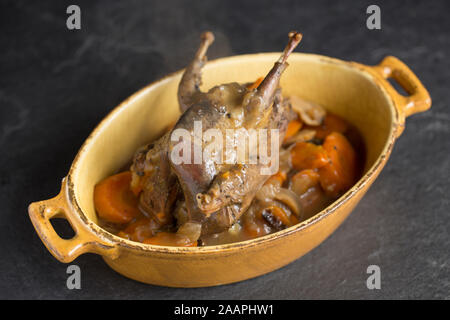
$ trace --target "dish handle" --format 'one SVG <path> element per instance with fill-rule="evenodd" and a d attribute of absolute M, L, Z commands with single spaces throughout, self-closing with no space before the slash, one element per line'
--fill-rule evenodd
<path fill-rule="evenodd" d="M 390 94 L 394 101 L 398 115 L 397 123 L 398 127 L 397 132 L 397 136 L 400 136 L 404 129 L 405 118 L 413 114 L 428 110 L 431 106 L 431 99 L 427 90 L 409 67 L 397 58 L 392 56 L 388 56 L 383 59 L 381 63 L 370 68 L 379 76 L 384 87 Z M 408 96 L 401 95 L 388 81 L 389 77 L 394 80 L 407 92 Z"/>
<path fill-rule="evenodd" d="M 62 184 L 60 193 L 52 199 L 35 202 L 30 204 L 28 208 L 29 215 L 33 225 L 38 235 L 51 254 L 58 260 L 65 263 L 71 262 L 80 255 L 84 253 L 96 253 L 114 259 L 118 257 L 118 249 L 116 246 L 105 239 L 101 239 L 89 230 L 79 216 L 70 205 L 67 196 L 66 178 L 64 178 Z M 70 224 L 76 235 L 70 239 L 64 239 L 59 236 L 53 227 L 50 220 L 54 218 L 65 218 Z"/>

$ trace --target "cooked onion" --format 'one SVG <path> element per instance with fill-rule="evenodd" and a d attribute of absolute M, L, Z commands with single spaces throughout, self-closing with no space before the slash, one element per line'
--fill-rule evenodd
<path fill-rule="evenodd" d="M 202 225 L 198 223 L 188 222 L 179 227 L 177 234 L 186 237 L 192 242 L 194 242 L 198 240 L 200 236 Z"/>
<path fill-rule="evenodd" d="M 275 199 L 276 194 L 279 193 L 280 187 L 279 185 L 278 185 L 270 183 L 263 185 L 257 192 L 255 196 L 256 199 L 263 202 L 269 202 Z"/>
<path fill-rule="evenodd" d="M 309 125 L 316 126 L 321 124 L 326 115 L 325 109 L 319 105 L 309 101 L 304 100 L 296 96 L 291 96 L 289 99 L 292 109 L 297 112 L 300 117 L 305 123 Z"/>
<path fill-rule="evenodd" d="M 306 192 L 311 188 L 317 186 L 319 183 L 319 174 L 310 169 L 298 173 L 292 177 L 291 177 L 289 185 L 289 189 L 299 196 L 303 195 Z"/>
<path fill-rule="evenodd" d="M 279 152 L 279 171 L 286 173 L 287 172 L 292 168 L 291 159 L 291 155 L 290 150 L 282 148 L 281 148 Z"/>
<path fill-rule="evenodd" d="M 228 230 L 228 231 L 231 235 L 236 236 L 238 235 L 242 228 L 239 222 L 237 222 L 233 224 Z"/>
<path fill-rule="evenodd" d="M 298 142 L 303 142 L 308 141 L 313 139 L 316 133 L 316 130 L 310 129 L 304 129 L 300 131 L 293 136 L 289 138 L 285 141 L 283 142 L 283 146 L 287 146 Z"/>
<path fill-rule="evenodd" d="M 282 188 L 278 185 L 269 183 L 263 186 L 256 194 L 255 198 L 258 200 L 267 204 L 271 203 L 274 200 L 278 200 L 287 205 L 296 216 L 300 219 L 302 215 L 302 207 L 300 202 L 300 198 L 292 191 L 286 188 Z"/>
<path fill-rule="evenodd" d="M 301 219 L 302 215 L 303 215 L 301 207 L 300 198 L 293 192 L 292 191 L 285 188 L 280 188 L 278 192 L 276 193 L 275 198 L 276 199 L 286 204 L 299 219 Z"/>

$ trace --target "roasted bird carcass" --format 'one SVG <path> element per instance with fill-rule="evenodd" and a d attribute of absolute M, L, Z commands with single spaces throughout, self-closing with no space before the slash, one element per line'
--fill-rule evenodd
<path fill-rule="evenodd" d="M 194 139 L 199 127 L 204 132 L 210 129 L 216 129 L 226 138 L 228 129 L 264 130 L 268 132 L 267 143 L 268 153 L 274 152 L 270 146 L 280 146 L 288 123 L 293 114 L 289 104 L 283 102 L 279 85 L 280 78 L 287 65 L 287 58 L 301 40 L 301 34 L 294 32 L 289 33 L 289 41 L 282 55 L 257 88 L 249 90 L 247 84 L 229 83 L 216 86 L 205 92 L 200 91 L 201 79 L 201 70 L 206 61 L 206 50 L 214 40 L 213 33 L 207 32 L 202 35 L 202 41 L 194 59 L 186 69 L 179 85 L 178 98 L 182 114 L 173 128 L 157 141 L 139 149 L 134 158 L 132 166 L 132 190 L 141 191 L 140 203 L 144 211 L 152 215 L 162 226 L 172 224 L 175 217 L 180 230 L 196 230 L 197 236 L 221 232 L 234 224 L 250 205 L 256 193 L 271 175 L 261 173 L 261 168 L 266 165 L 261 162 L 233 158 L 223 161 L 229 150 L 224 147 L 210 157 L 205 157 L 200 161 L 180 162 L 173 157 L 180 139 L 174 139 L 175 134 L 181 130 L 190 134 L 192 138 L 188 141 L 191 151 L 208 149 L 209 142 L 204 139 Z M 272 129 L 278 129 L 278 135 L 272 134 Z M 194 153 L 187 158 L 196 158 Z"/>

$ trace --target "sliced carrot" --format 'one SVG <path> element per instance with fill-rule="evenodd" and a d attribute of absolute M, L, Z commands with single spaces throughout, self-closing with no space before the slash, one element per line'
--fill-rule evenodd
<path fill-rule="evenodd" d="M 297 142 L 291 150 L 291 161 L 292 165 L 296 170 L 311 169 L 316 169 L 322 167 L 328 163 L 328 157 L 326 152 L 323 147 L 307 142 Z"/>
<path fill-rule="evenodd" d="M 304 194 L 307 190 L 319 184 L 319 175 L 317 171 L 312 169 L 307 169 L 301 171 L 297 173 L 293 176 L 292 177 L 290 181 L 290 189 L 296 193 L 296 194 L 300 195 Z"/>
<path fill-rule="evenodd" d="M 259 77 L 255 82 L 249 85 L 247 85 L 247 89 L 250 90 L 256 89 L 261 83 L 264 79 L 264 77 Z"/>
<path fill-rule="evenodd" d="M 327 114 L 321 126 L 316 126 L 310 127 L 315 130 L 316 130 L 316 133 L 315 138 L 321 139 L 325 139 L 327 135 L 331 134 L 333 132 L 345 133 L 348 129 L 349 128 L 349 124 L 342 118 L 336 115 L 331 113 L 327 113 Z"/>
<path fill-rule="evenodd" d="M 197 241 L 193 242 L 192 242 L 186 237 L 181 236 L 175 233 L 165 232 L 159 232 L 154 236 L 144 240 L 143 243 L 148 244 L 158 245 L 165 246 L 171 246 L 192 247 L 196 247 L 197 245 Z"/>
<path fill-rule="evenodd" d="M 319 169 L 320 183 L 326 194 L 331 197 L 336 197 L 338 196 L 350 188 L 356 180 L 358 169 L 357 165 L 356 152 L 345 136 L 337 132 L 333 132 L 324 139 L 323 148 L 327 151 L 330 161 L 324 166 Z"/>
<path fill-rule="evenodd" d="M 288 123 L 288 126 L 285 134 L 284 141 L 285 141 L 296 134 L 301 128 L 303 124 L 301 121 L 302 120 L 293 120 Z"/>
<path fill-rule="evenodd" d="M 138 207 L 138 198 L 130 191 L 131 171 L 126 171 L 109 177 L 97 184 L 94 189 L 94 204 L 100 218 L 112 223 L 119 223 L 121 224 L 129 222 L 140 214 Z"/>

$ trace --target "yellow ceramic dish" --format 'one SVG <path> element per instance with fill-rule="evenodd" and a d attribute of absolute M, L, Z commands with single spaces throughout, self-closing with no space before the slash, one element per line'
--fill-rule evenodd
<path fill-rule="evenodd" d="M 351 189 L 331 205 L 311 218 L 287 229 L 252 240 L 216 246 L 184 248 L 149 245 L 130 241 L 116 236 L 99 227 L 93 203 L 93 189 L 96 183 L 115 172 L 127 163 L 137 148 L 155 138 L 179 116 L 176 91 L 182 72 L 175 73 L 140 90 L 118 106 L 103 120 L 83 144 L 71 167 L 69 174 L 63 180 L 60 194 L 54 198 L 30 204 L 29 213 L 32 222 L 40 238 L 55 258 L 68 264 L 81 254 L 89 252 L 100 254 L 111 268 L 130 278 L 150 284 L 179 287 L 195 287 L 219 285 L 243 280 L 267 273 L 283 266 L 302 256 L 325 240 L 347 217 L 374 181 L 384 166 L 392 150 L 395 140 L 403 132 L 405 117 L 428 109 L 431 105 L 431 100 L 427 91 L 409 68 L 395 57 L 387 57 L 377 66 L 368 66 L 315 55 L 293 53 L 289 59 L 289 66 L 282 77 L 281 84 L 284 95 L 297 95 L 320 104 L 348 120 L 358 128 L 365 140 L 367 151 L 364 175 Z M 209 62 L 204 69 L 204 88 L 227 82 L 250 82 L 266 74 L 278 57 L 280 53 L 267 53 L 231 57 Z M 50 218 L 61 217 L 69 221 L 76 234 L 72 239 L 65 240 L 59 237 L 52 227 Z M 393 78 L 410 94 L 406 97 L 401 95 L 386 81 L 389 77 Z"/>

